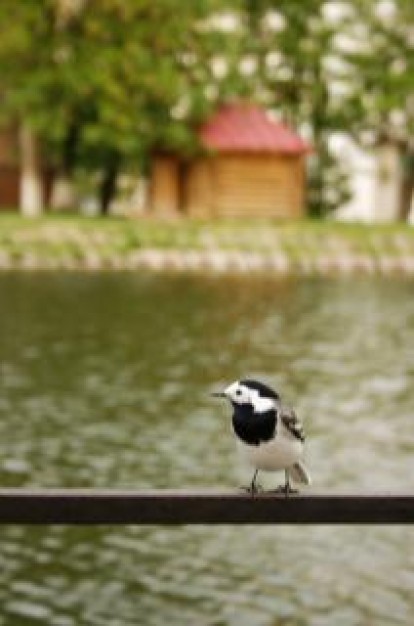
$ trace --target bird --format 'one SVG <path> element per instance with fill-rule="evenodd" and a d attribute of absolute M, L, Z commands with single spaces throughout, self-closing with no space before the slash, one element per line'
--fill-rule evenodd
<path fill-rule="evenodd" d="M 304 449 L 305 435 L 303 427 L 295 412 L 282 403 L 280 395 L 273 389 L 266 384 L 253 379 L 242 379 L 234 382 L 222 391 L 212 393 L 213 396 L 229 400 L 233 407 L 232 426 L 243 454 L 254 470 L 253 477 L 246 490 L 253 495 L 259 492 L 261 488 L 257 482 L 258 471 L 285 471 L 285 483 L 273 491 L 288 495 L 297 491 L 291 486 L 291 479 L 296 483 L 311 485 L 311 478 L 306 467 L 301 459 Z"/>

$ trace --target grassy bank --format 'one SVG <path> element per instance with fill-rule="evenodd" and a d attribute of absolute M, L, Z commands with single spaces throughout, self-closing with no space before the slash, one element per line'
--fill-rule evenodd
<path fill-rule="evenodd" d="M 14 214 L 1 214 L 0 219 L 0 267 L 71 267 L 77 265 L 91 267 L 124 267 L 146 264 L 145 260 L 167 258 L 179 266 L 179 258 L 196 260 L 209 259 L 233 259 L 249 259 L 257 265 L 259 260 L 276 260 L 292 269 L 303 269 L 326 265 L 337 265 L 340 260 L 362 267 L 399 264 L 414 268 L 414 228 L 401 224 L 371 226 L 314 221 L 285 222 L 253 220 L 194 221 L 190 220 L 158 221 L 149 219 L 93 218 L 73 216 L 47 216 L 36 219 L 26 219 Z"/>

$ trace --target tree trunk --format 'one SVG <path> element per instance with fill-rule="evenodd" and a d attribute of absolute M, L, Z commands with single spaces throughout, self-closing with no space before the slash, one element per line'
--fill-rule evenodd
<path fill-rule="evenodd" d="M 31 127 L 27 123 L 23 122 L 20 128 L 19 136 L 20 154 L 20 206 L 21 212 L 24 216 L 33 217 L 40 215 L 43 211 L 43 186 L 39 144 L 38 140 Z"/>
<path fill-rule="evenodd" d="M 398 217 L 400 221 L 407 222 L 409 219 L 413 201 L 414 187 L 414 153 L 408 152 L 402 156 L 402 177 L 400 191 Z"/>
<path fill-rule="evenodd" d="M 399 212 L 398 216 L 400 221 L 407 222 L 410 216 L 413 198 L 414 188 L 414 176 L 406 178 L 402 181 L 400 197 L 400 201 Z"/>
<path fill-rule="evenodd" d="M 110 163 L 104 171 L 103 177 L 100 188 L 100 209 L 101 215 L 106 216 L 109 212 L 110 204 L 116 192 L 118 174 L 120 165 L 119 158 L 112 159 Z"/>
<path fill-rule="evenodd" d="M 58 211 L 66 211 L 75 209 L 77 205 L 78 200 L 73 180 L 73 172 L 77 156 L 77 149 L 79 141 L 80 127 L 78 121 L 73 121 L 69 124 L 64 141 L 62 145 L 61 162 L 52 186 L 51 199 L 50 203 L 53 210 Z"/>

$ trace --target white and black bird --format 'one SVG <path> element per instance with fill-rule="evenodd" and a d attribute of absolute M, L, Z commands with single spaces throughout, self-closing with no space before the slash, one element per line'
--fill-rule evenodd
<path fill-rule="evenodd" d="M 231 403 L 234 410 L 232 418 L 233 427 L 243 454 L 247 460 L 254 468 L 254 475 L 247 490 L 253 494 L 259 490 L 256 480 L 259 470 L 270 471 L 285 470 L 285 484 L 276 490 L 288 494 L 294 492 L 290 480 L 307 485 L 311 483 L 309 474 L 301 459 L 303 454 L 305 437 L 303 428 L 294 411 L 282 404 L 279 394 L 268 386 L 255 380 L 246 379 L 232 383 L 224 391 L 213 393 L 214 396 L 228 399 Z"/>

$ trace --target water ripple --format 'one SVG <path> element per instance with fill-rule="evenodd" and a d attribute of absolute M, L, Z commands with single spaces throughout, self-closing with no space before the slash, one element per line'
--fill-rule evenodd
<path fill-rule="evenodd" d="M 413 367 L 414 324 L 411 281 L 366 279 L 278 281 L 265 276 L 219 277 L 112 275 L 4 275 L 0 276 L 1 316 L 0 474 L 3 486 L 168 487 L 233 487 L 249 479 L 249 473 L 237 457 L 227 409 L 211 401 L 209 393 L 241 375 L 259 376 L 279 387 L 285 399 L 295 405 L 309 433 L 307 456 L 317 490 L 410 490 L 414 488 Z M 414 564 L 411 528 L 219 527 L 173 528 L 108 527 L 86 528 L 46 527 L 6 527 L 0 535 L 0 626 L 159 625 L 241 626 L 412 625 Z M 270 476 L 264 482 L 271 485 L 279 478 Z"/>

